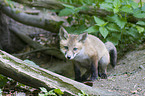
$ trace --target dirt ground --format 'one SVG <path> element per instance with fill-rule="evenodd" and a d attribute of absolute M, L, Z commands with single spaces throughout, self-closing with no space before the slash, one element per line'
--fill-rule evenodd
<path fill-rule="evenodd" d="M 127 52 L 123 57 L 119 58 L 119 59 L 115 68 L 113 70 L 110 66 L 110 70 L 108 70 L 108 79 L 99 79 L 93 83 L 93 88 L 97 87 L 104 90 L 104 89 L 113 92 L 119 92 L 121 95 L 126 96 L 145 96 L 145 46 L 142 46 L 142 48 L 134 50 L 134 51 Z M 48 58 L 43 58 L 43 61 L 42 58 L 38 59 L 38 57 L 36 62 L 39 62 L 40 66 L 47 69 L 65 76 L 73 79 L 73 69 L 70 65 L 72 64 L 69 62 L 65 62 L 65 63 L 60 61 L 56 62 L 56 60 L 51 59 L 49 63 L 46 59 Z M 47 61 L 48 65 L 46 65 L 46 63 Z M 46 61 L 45 64 L 44 61 Z M 33 61 L 35 61 L 34 59 Z"/>
<path fill-rule="evenodd" d="M 119 60 L 115 69 L 108 71 L 108 79 L 100 79 L 94 82 L 93 88 L 98 87 L 102 89 L 105 89 L 109 91 L 118 92 L 122 94 L 120 95 L 127 96 L 145 96 L 145 47 L 143 50 L 139 50 L 128 52 L 123 58 Z"/>
<path fill-rule="evenodd" d="M 100 79 L 100 78 L 94 82 L 93 87 L 94 88 L 99 88 L 105 90 L 107 90 L 111 92 L 115 92 L 120 93 L 121 96 L 145 96 L 145 44 L 143 44 L 142 48 L 136 49 L 132 51 L 126 53 L 123 57 L 119 58 L 117 59 L 119 59 L 115 68 L 113 69 L 110 67 L 109 66 L 108 73 L 108 79 Z M 29 57 L 28 59 L 33 61 L 37 64 L 39 64 L 39 66 L 54 72 L 58 73 L 62 75 L 73 79 L 74 75 L 73 67 L 71 66 L 72 64 L 68 61 L 61 61 L 55 58 L 50 58 L 50 57 L 43 54 L 40 56 L 38 55 L 42 54 L 38 52 L 36 56 L 36 53 L 31 55 L 33 56 L 27 56 Z M 27 58 L 24 55 L 25 59 Z"/>

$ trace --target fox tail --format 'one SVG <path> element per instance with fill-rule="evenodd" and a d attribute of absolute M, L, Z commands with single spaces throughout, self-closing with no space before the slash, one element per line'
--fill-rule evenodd
<path fill-rule="evenodd" d="M 105 45 L 110 55 L 110 65 L 111 63 L 112 67 L 116 67 L 115 66 L 117 62 L 117 52 L 116 48 L 112 42 L 106 42 Z"/>

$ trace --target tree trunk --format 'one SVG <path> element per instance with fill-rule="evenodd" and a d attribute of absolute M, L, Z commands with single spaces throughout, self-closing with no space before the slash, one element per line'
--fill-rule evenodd
<path fill-rule="evenodd" d="M 47 70 L 39 67 L 37 66 L 31 65 L 5 52 L 1 50 L 0 51 L 0 73 L 13 79 L 21 83 L 37 88 L 41 87 L 45 87 L 48 91 L 49 90 L 53 88 L 58 88 L 62 90 L 64 92 L 68 93 L 72 95 L 76 95 L 82 91 L 80 90 L 82 90 L 91 96 L 94 95 L 120 95 L 117 93 L 109 92 L 104 90 L 98 89 L 94 89 L 91 87 L 81 83 L 75 81 L 57 74 Z"/>

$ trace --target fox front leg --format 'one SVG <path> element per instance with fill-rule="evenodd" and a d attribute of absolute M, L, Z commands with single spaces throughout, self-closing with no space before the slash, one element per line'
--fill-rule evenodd
<path fill-rule="evenodd" d="M 75 79 L 77 81 L 81 82 L 82 81 L 81 78 L 81 72 L 79 67 L 77 63 L 75 62 L 76 63 L 73 62 L 74 67 Z"/>
<path fill-rule="evenodd" d="M 90 72 L 91 70 L 91 75 L 90 79 L 91 81 L 95 81 L 98 77 L 98 61 L 96 59 L 96 61 L 91 63 L 91 67 Z"/>

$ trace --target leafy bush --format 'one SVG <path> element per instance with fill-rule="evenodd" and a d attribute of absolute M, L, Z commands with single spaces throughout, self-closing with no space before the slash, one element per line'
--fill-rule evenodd
<path fill-rule="evenodd" d="M 83 32 L 87 32 L 91 34 L 93 34 L 99 37 L 103 42 L 109 41 L 113 42 L 116 45 L 120 45 L 123 47 L 128 46 L 128 44 L 130 44 L 141 43 L 145 38 L 145 5 L 141 5 L 144 4 L 140 1 L 139 3 L 137 3 L 132 0 L 58 0 L 65 3 L 62 4 L 66 7 L 59 12 L 59 16 L 66 16 L 67 20 L 69 23 L 71 27 L 66 27 L 66 30 L 71 33 L 79 34 Z"/>
<path fill-rule="evenodd" d="M 64 93 L 59 89 L 50 90 L 49 93 L 44 87 L 40 87 L 40 88 L 43 93 L 39 93 L 39 96 L 62 96 Z"/>
<path fill-rule="evenodd" d="M 7 77 L 4 76 L 0 74 L 0 88 L 1 88 L 6 85 L 8 81 Z"/>
<path fill-rule="evenodd" d="M 48 91 L 43 87 L 40 87 L 40 88 L 42 92 L 43 93 L 39 93 L 39 96 L 63 96 L 64 94 L 60 89 L 56 89 Z M 85 92 L 81 90 L 81 93 L 77 93 L 79 94 L 76 96 L 89 96 L 89 95 L 85 93 Z"/>

